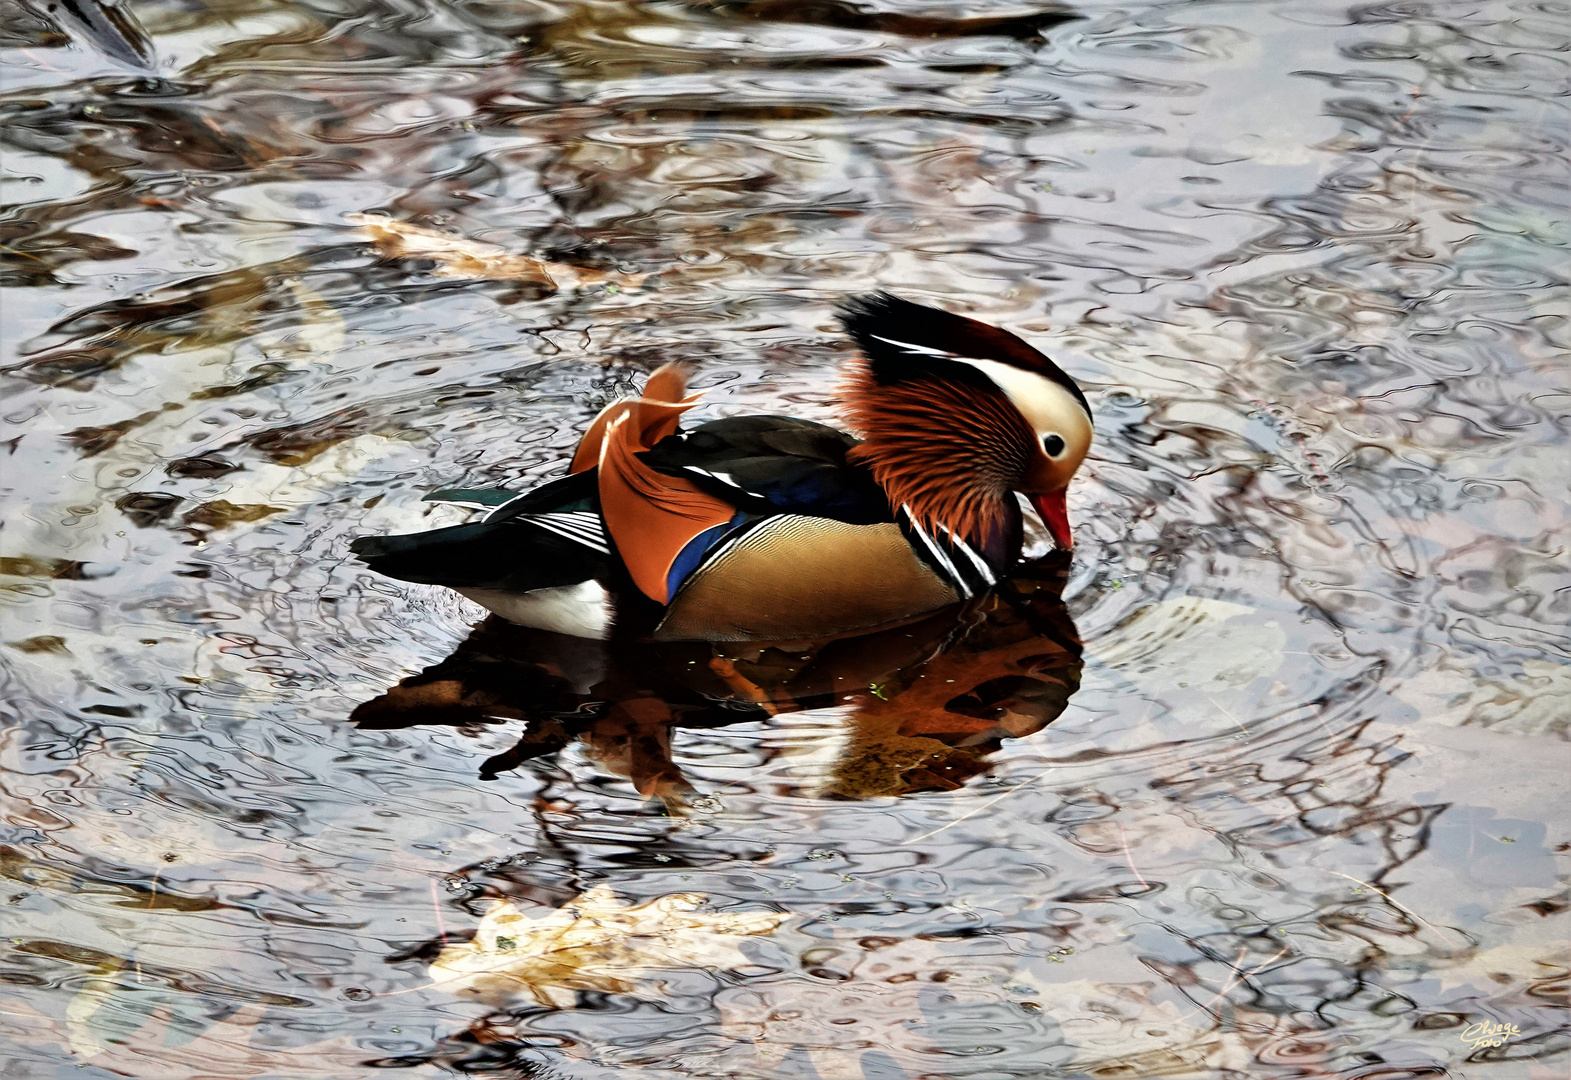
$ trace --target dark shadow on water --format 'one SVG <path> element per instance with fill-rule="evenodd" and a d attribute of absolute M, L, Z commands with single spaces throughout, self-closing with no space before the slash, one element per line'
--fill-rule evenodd
<path fill-rule="evenodd" d="M 451 656 L 355 708 L 350 720 L 363 729 L 389 729 L 428 725 L 467 727 L 522 719 L 525 729 L 515 746 L 484 761 L 479 776 L 488 781 L 531 760 L 552 757 L 577 739 L 602 769 L 629 778 L 639 793 L 676 806 L 692 788 L 670 750 L 672 728 L 710 728 L 762 721 L 781 713 L 840 705 L 850 707 L 848 745 L 835 765 L 830 794 L 848 799 L 953 789 L 988 769 L 987 759 L 1004 738 L 1031 735 L 1057 719 L 1080 684 L 1081 643 L 1061 597 L 1068 561 L 1052 556 L 1020 565 L 1014 575 L 984 596 L 894 629 L 856 637 L 793 643 L 599 642 L 517 627 L 494 617 L 480 624 Z"/>

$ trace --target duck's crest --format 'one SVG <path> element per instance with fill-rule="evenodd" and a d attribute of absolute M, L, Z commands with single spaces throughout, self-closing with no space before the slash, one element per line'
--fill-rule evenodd
<path fill-rule="evenodd" d="M 1040 375 L 1067 389 L 1090 415 L 1090 407 L 1079 387 L 1055 362 L 1013 334 L 975 320 L 899 298 L 884 291 L 851 298 L 839 308 L 839 321 L 867 359 L 869 370 L 877 384 L 888 386 L 938 374 L 951 381 L 973 382 L 987 378 L 965 364 L 945 363 L 957 359 L 990 360 Z"/>

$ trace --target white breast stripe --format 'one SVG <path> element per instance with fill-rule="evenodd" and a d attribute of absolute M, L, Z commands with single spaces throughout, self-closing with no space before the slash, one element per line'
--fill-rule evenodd
<path fill-rule="evenodd" d="M 988 564 L 978 556 L 966 541 L 956 535 L 945 525 L 939 525 L 948 536 L 951 546 L 955 548 L 968 557 L 988 584 L 996 584 L 997 578 Z"/>
<path fill-rule="evenodd" d="M 694 580 L 699 574 L 751 533 L 753 524 L 759 521 L 775 521 L 779 518 L 762 518 L 741 526 L 722 539 L 720 543 L 706 552 L 699 565 L 691 572 L 686 580 Z"/>
<path fill-rule="evenodd" d="M 913 519 L 908 504 L 903 504 L 902 509 L 912 530 L 947 572 L 951 581 L 962 593 L 965 598 L 970 598 L 974 592 L 949 559 L 939 547 Z"/>

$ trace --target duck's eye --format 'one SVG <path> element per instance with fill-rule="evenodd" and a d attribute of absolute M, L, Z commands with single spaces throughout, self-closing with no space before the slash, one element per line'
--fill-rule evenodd
<path fill-rule="evenodd" d="M 1043 438 L 1042 442 L 1044 450 L 1049 457 L 1057 457 L 1065 450 L 1065 442 L 1058 434 L 1049 434 Z"/>

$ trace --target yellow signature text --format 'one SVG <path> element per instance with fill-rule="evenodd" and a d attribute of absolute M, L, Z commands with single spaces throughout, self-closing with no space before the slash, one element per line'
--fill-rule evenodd
<path fill-rule="evenodd" d="M 1496 1047 L 1503 1045 L 1508 1038 L 1521 1035 L 1516 1024 L 1491 1024 L 1487 1022 L 1480 1022 L 1468 1026 L 1460 1035 L 1460 1039 L 1475 1049 L 1481 1046 Z"/>

